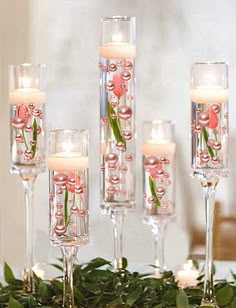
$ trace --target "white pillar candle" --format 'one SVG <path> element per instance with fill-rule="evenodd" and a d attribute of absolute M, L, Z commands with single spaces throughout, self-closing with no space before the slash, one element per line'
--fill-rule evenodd
<path fill-rule="evenodd" d="M 100 58 L 111 59 L 130 59 L 135 58 L 136 52 L 136 47 L 133 45 L 128 43 L 122 42 L 112 42 L 99 46 L 99 54 Z"/>
<path fill-rule="evenodd" d="M 141 150 L 143 155 L 173 155 L 175 152 L 176 147 L 176 143 L 168 141 L 160 143 L 159 143 L 154 140 L 149 140 L 142 144 L 141 145 Z"/>
<path fill-rule="evenodd" d="M 67 172 L 82 171 L 86 169 L 88 169 L 89 163 L 88 158 L 87 156 L 83 156 L 82 157 L 80 153 L 70 152 L 72 153 L 64 152 L 60 152 L 62 153 L 57 153 L 48 157 L 48 168 L 53 171 L 62 172 Z"/>
<path fill-rule="evenodd" d="M 228 89 L 223 88 L 223 87 L 202 86 L 192 89 L 190 89 L 190 93 L 191 101 L 197 103 L 201 104 L 214 103 L 223 103 L 227 102 L 229 93 Z"/>
<path fill-rule="evenodd" d="M 11 104 L 15 104 L 17 105 L 33 103 L 36 105 L 43 104 L 45 101 L 45 92 L 43 92 L 36 88 L 21 88 L 17 89 L 13 90 L 15 91 L 10 91 L 9 96 L 9 101 Z"/>

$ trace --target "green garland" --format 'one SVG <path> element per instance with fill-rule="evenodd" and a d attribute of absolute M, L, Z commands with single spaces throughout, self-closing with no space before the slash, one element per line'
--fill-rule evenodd
<path fill-rule="evenodd" d="M 203 276 L 199 277 L 199 284 L 195 287 L 190 287 L 183 289 L 179 288 L 176 282 L 173 273 L 169 271 L 165 272 L 161 278 L 155 278 L 148 274 L 143 274 L 136 272 L 131 272 L 127 270 L 127 260 L 123 258 L 123 269 L 119 272 L 113 272 L 111 262 L 101 258 L 96 258 L 87 263 L 80 265 L 75 265 L 73 274 L 74 284 L 74 291 L 76 307 L 85 308 L 127 308 L 131 307 L 136 308 L 160 308 L 169 307 L 188 308 L 199 307 L 202 296 Z M 62 307 L 62 292 L 63 288 L 62 277 L 58 277 L 51 280 L 42 280 L 34 274 L 35 293 L 29 294 L 22 292 L 23 284 L 22 280 L 16 279 L 11 268 L 6 262 L 4 265 L 4 275 L 6 284 L 0 286 L 0 307 L 20 308 L 27 307 L 39 307 L 43 308 Z M 218 280 L 215 284 L 216 297 L 219 307 L 236 308 L 236 275 L 232 272 L 232 281 Z M 62 270 L 62 265 L 54 264 L 56 268 Z"/>

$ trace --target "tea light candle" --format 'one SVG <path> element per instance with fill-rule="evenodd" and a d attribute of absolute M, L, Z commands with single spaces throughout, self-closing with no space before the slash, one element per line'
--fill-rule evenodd
<path fill-rule="evenodd" d="M 173 155 L 175 152 L 176 147 L 176 143 L 169 141 L 165 141 L 163 140 L 162 142 L 158 143 L 158 141 L 152 140 L 147 140 L 146 142 L 141 145 L 141 150 L 143 155 Z"/>
<path fill-rule="evenodd" d="M 185 264 L 184 265 L 183 270 L 178 271 L 176 275 L 176 280 L 181 288 L 184 288 L 188 286 L 196 286 L 198 282 L 197 279 L 199 275 L 199 273 L 197 270 L 193 269 L 192 268 L 192 261 L 190 260 Z"/>
<path fill-rule="evenodd" d="M 48 157 L 48 168 L 53 171 L 61 172 L 65 172 L 82 171 L 86 169 L 88 169 L 89 161 L 87 156 L 83 156 L 82 157 L 80 153 L 72 152 L 60 152 L 62 153 L 57 153 Z"/>
<path fill-rule="evenodd" d="M 99 54 L 100 58 L 111 59 L 130 59 L 135 58 L 136 52 L 136 48 L 134 45 L 124 42 L 110 42 L 103 45 L 99 46 Z"/>
<path fill-rule="evenodd" d="M 201 104 L 214 103 L 223 103 L 227 102 L 229 94 L 229 90 L 222 87 L 202 86 L 190 90 L 190 93 L 191 101 L 197 103 Z"/>
<path fill-rule="evenodd" d="M 33 103 L 36 105 L 43 104 L 45 101 L 45 92 L 43 92 L 36 88 L 21 88 L 17 89 L 13 90 L 15 91 L 10 91 L 9 96 L 9 101 L 11 104 L 15 104 L 17 105 Z"/>
<path fill-rule="evenodd" d="M 37 277 L 41 278 L 43 281 L 45 277 L 45 273 L 44 270 L 40 269 L 39 265 L 40 267 L 40 264 L 38 263 L 36 264 L 32 267 L 33 272 L 35 273 Z"/>

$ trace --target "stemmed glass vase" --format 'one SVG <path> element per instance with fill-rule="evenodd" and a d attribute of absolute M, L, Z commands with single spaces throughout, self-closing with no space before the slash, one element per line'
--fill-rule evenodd
<path fill-rule="evenodd" d="M 218 307 L 215 299 L 214 290 L 214 284 L 212 271 L 213 253 L 213 223 L 216 187 L 220 179 L 228 175 L 228 69 L 227 64 L 219 62 L 208 62 L 204 63 L 197 63 L 193 64 L 191 74 L 191 87 L 190 91 L 191 101 L 191 125 L 192 175 L 199 180 L 202 186 L 205 200 L 206 226 L 206 255 L 205 266 L 204 289 L 204 295 L 202 301 L 202 305 L 209 305 L 213 307 Z"/>
<path fill-rule="evenodd" d="M 114 236 L 114 270 L 122 269 L 122 259 L 123 255 L 122 246 L 122 230 L 124 217 L 127 212 L 133 210 L 135 206 L 135 95 L 134 91 L 135 85 L 135 17 L 128 17 L 117 16 L 102 18 L 102 34 L 101 43 L 99 48 L 100 90 L 100 133 L 101 155 L 101 206 L 102 212 L 110 215 L 113 224 Z"/>
<path fill-rule="evenodd" d="M 88 205 L 88 131 L 76 129 L 70 130 L 54 130 L 50 131 L 49 136 L 50 140 L 48 161 L 49 175 L 49 194 L 50 216 L 50 243 L 54 246 L 60 247 L 62 252 L 64 263 L 63 282 L 64 286 L 63 291 L 63 308 L 74 308 L 73 277 L 73 264 L 79 247 L 88 243 L 89 240 Z"/>
<path fill-rule="evenodd" d="M 175 130 L 175 124 L 171 121 L 147 121 L 143 123 L 143 141 L 141 148 L 143 159 L 143 194 L 144 216 L 144 222 L 151 226 L 154 239 L 156 274 L 160 274 L 164 272 L 165 268 L 164 249 L 164 234 L 165 228 L 170 219 L 175 213 L 175 177 L 176 155 Z"/>
<path fill-rule="evenodd" d="M 33 200 L 34 184 L 38 174 L 45 171 L 45 65 L 22 64 L 20 65 L 9 65 L 9 100 L 10 104 L 11 154 L 11 172 L 15 174 L 19 174 L 22 180 L 24 191 L 26 210 L 26 265 L 23 271 L 24 290 L 29 293 L 33 291 L 33 275 L 32 271 L 33 261 Z"/>

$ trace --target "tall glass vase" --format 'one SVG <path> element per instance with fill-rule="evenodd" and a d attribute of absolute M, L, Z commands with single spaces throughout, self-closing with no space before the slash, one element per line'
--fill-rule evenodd
<path fill-rule="evenodd" d="M 101 155 L 101 206 L 102 212 L 110 215 L 114 231 L 114 269 L 117 270 L 122 267 L 122 230 L 124 218 L 127 211 L 133 210 L 135 206 L 135 91 L 135 55 L 136 51 L 135 46 L 135 17 L 128 17 L 116 16 L 102 19 L 102 30 L 101 43 L 99 48 L 100 90 L 100 133 Z"/>
<path fill-rule="evenodd" d="M 88 206 L 88 167 L 89 163 L 88 158 L 88 131 L 76 129 L 70 130 L 52 130 L 49 134 L 50 140 L 48 161 L 49 175 L 49 189 L 50 221 L 50 243 L 54 246 L 60 247 L 62 252 L 64 263 L 63 270 L 63 301 L 62 306 L 66 308 L 74 308 L 73 277 L 73 264 L 79 247 L 88 243 L 89 239 Z"/>
<path fill-rule="evenodd" d="M 204 289 L 204 295 L 202 301 L 202 305 L 206 305 L 214 307 L 218 307 L 215 299 L 214 290 L 214 285 L 212 269 L 213 255 L 213 223 L 216 187 L 220 179 L 228 175 L 228 66 L 223 62 L 205 62 L 193 64 L 191 74 L 191 87 L 190 91 L 191 101 L 191 131 L 192 167 L 192 175 L 199 180 L 203 189 L 205 202 L 206 224 L 206 253 L 205 266 Z"/>
<path fill-rule="evenodd" d="M 33 291 L 33 275 L 32 271 L 33 261 L 33 202 L 34 184 L 38 174 L 45 171 L 45 65 L 21 64 L 19 65 L 9 65 L 9 100 L 10 104 L 11 154 L 11 172 L 15 174 L 19 174 L 22 180 L 24 190 L 26 213 L 26 265 L 23 271 L 24 290 L 29 293 Z"/>
<path fill-rule="evenodd" d="M 151 226 L 154 239 L 156 274 L 162 274 L 165 270 L 164 247 L 164 234 L 166 226 L 170 219 L 175 213 L 175 177 L 176 155 L 175 130 L 175 124 L 171 121 L 147 121 L 143 123 L 143 142 L 141 146 L 142 156 L 143 154 L 143 194 L 144 216 L 144 222 Z"/>

